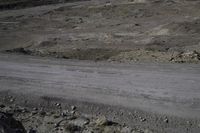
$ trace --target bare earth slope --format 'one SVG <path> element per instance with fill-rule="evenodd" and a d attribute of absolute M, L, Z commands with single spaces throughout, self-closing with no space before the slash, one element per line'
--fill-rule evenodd
<path fill-rule="evenodd" d="M 200 15 L 200 2 L 197 0 L 144 0 L 120 1 L 114 0 L 110 2 L 93 0 L 91 1 L 67 3 L 58 5 L 51 5 L 10 11 L 8 10 L 0 12 L 0 50 L 8 50 L 11 52 L 19 52 L 27 54 L 47 56 L 53 56 L 70 59 L 102 60 L 119 61 L 148 61 L 171 62 L 199 62 L 200 58 Z"/>

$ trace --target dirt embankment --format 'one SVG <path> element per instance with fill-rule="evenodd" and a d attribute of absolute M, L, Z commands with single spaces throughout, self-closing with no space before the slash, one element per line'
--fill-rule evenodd
<path fill-rule="evenodd" d="M 181 63 L 187 62 L 192 63 L 198 63 L 200 60 L 200 16 L 199 18 L 200 10 L 199 1 L 195 0 L 148 0 L 136 0 L 120 1 L 114 0 L 110 2 L 91 1 L 86 3 L 63 4 L 63 6 L 53 8 L 41 7 L 45 10 L 30 11 L 27 8 L 26 11 L 20 10 L 14 12 L 10 11 L 2 12 L 0 15 L 0 49 L 10 52 L 14 52 L 33 55 L 48 56 L 52 56 L 69 59 L 94 60 L 123 61 L 127 62 L 134 61 L 176 62 Z"/>

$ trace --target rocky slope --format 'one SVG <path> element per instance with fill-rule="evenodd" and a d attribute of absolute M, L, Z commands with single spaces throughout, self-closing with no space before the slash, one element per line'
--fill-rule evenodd
<path fill-rule="evenodd" d="M 69 59 L 99 60 L 120 61 L 133 61 L 178 62 L 178 63 L 187 62 L 198 63 L 200 59 L 200 37 L 200 16 L 200 2 L 197 0 L 132 0 L 118 1 L 120 0 L 105 1 L 91 0 L 93 1 L 78 2 L 47 6 L 11 11 L 7 10 L 0 13 L 0 48 L 2 51 L 6 50 L 10 52 L 17 52 L 27 54 L 45 56 L 52 56 Z"/>

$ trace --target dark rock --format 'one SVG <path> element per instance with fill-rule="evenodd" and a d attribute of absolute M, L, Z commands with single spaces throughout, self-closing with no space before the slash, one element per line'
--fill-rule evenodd
<path fill-rule="evenodd" d="M 16 53 L 20 53 L 28 55 L 31 55 L 32 53 L 33 52 L 24 48 L 17 48 L 10 50 L 6 50 L 6 52 Z"/>
<path fill-rule="evenodd" d="M 37 133 L 37 131 L 31 128 L 28 133 Z"/>
<path fill-rule="evenodd" d="M 0 133 L 26 133 L 26 132 L 22 124 L 18 121 L 13 118 L 10 114 L 5 114 L 7 113 L 0 112 Z"/>
<path fill-rule="evenodd" d="M 135 26 L 139 26 L 141 25 L 136 23 Z"/>
<path fill-rule="evenodd" d="M 45 116 L 46 114 L 46 112 L 44 111 L 40 111 L 40 115 Z"/>
<path fill-rule="evenodd" d="M 71 124 L 66 124 L 65 126 L 65 130 L 70 132 L 74 132 L 81 131 L 83 129 L 81 127 Z"/>
<path fill-rule="evenodd" d="M 0 108 L 4 108 L 6 106 L 4 104 L 0 104 Z"/>

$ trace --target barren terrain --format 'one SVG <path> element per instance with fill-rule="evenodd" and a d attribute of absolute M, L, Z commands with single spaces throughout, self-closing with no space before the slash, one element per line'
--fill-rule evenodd
<path fill-rule="evenodd" d="M 9 121 L 10 115 L 19 122 L 28 133 L 124 133 L 200 133 L 200 101 L 199 97 L 200 91 L 200 66 L 200 0 L 194 0 L 82 0 L 0 0 L 0 133 L 5 133 L 5 129 L 4 125 L 10 130 L 17 130 L 8 128 L 14 126 L 8 124 L 5 118 Z"/>

